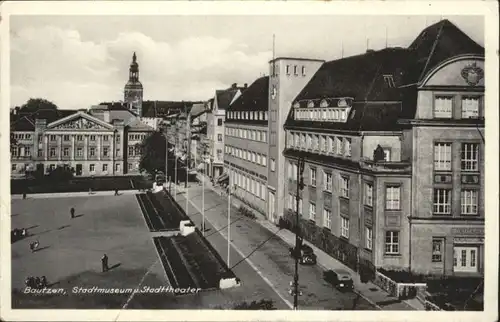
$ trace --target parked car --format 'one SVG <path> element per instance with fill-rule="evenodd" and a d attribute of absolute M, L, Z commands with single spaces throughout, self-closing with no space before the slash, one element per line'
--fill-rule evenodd
<path fill-rule="evenodd" d="M 324 278 L 336 288 L 342 291 L 352 291 L 354 288 L 353 280 L 351 274 L 347 271 L 343 269 L 334 269 L 336 270 L 331 270 L 324 272 Z"/>
<path fill-rule="evenodd" d="M 303 244 L 302 245 L 300 249 L 300 253 L 298 254 L 299 264 L 307 265 L 307 264 L 311 265 L 315 265 L 317 262 L 316 255 L 315 255 L 313 250 L 310 246 Z M 289 248 L 290 254 L 295 260 L 295 249 L 296 248 L 293 247 Z"/>

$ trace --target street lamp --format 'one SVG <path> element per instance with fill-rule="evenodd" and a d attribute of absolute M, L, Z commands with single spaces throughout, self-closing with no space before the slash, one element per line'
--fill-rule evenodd
<path fill-rule="evenodd" d="M 297 182 L 296 199 L 296 228 L 295 253 L 295 262 L 294 287 L 294 310 L 298 310 L 298 294 L 299 296 L 298 287 L 298 264 L 299 260 L 300 248 L 302 244 L 302 241 L 299 235 L 300 234 L 299 221 L 299 211 L 300 197 L 300 193 L 304 188 L 303 174 L 305 165 L 305 161 L 303 157 L 299 157 L 298 160 Z"/>
<path fill-rule="evenodd" d="M 230 233 L 231 221 L 230 217 L 231 211 L 231 196 L 232 192 L 236 190 L 236 185 L 232 186 L 231 185 L 231 176 L 229 176 L 228 188 L 228 213 L 227 217 L 228 221 L 227 225 L 228 233 L 227 238 L 228 242 L 227 247 L 227 264 L 229 269 L 230 267 L 230 242 L 231 238 Z"/>

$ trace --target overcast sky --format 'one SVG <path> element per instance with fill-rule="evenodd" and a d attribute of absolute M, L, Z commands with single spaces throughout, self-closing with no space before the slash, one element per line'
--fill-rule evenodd
<path fill-rule="evenodd" d="M 339 58 L 343 42 L 344 56 L 365 52 L 368 38 L 370 49 L 380 49 L 386 46 L 386 29 L 388 46 L 408 46 L 424 27 L 440 20 L 440 16 L 324 16 L 10 16 L 11 42 L 11 106 L 21 105 L 32 97 L 41 97 L 52 101 L 62 109 L 86 108 L 102 101 L 114 101 L 123 100 L 123 88 L 128 78 L 128 70 L 133 52 L 137 53 L 145 100 L 204 100 L 212 98 L 216 89 L 223 89 L 234 83 L 250 83 L 263 74 L 268 74 L 268 62 L 272 57 L 272 34 L 276 34 L 275 47 L 276 56 L 300 57 L 330 60 Z M 477 42 L 484 46 L 484 25 L 482 17 L 466 16 L 445 16 Z"/>

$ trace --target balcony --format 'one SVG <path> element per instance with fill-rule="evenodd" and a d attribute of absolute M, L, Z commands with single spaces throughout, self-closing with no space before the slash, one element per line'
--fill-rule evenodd
<path fill-rule="evenodd" d="M 376 172 L 383 172 L 402 173 L 411 172 L 411 163 L 408 161 L 400 161 L 396 162 L 392 161 L 380 161 L 376 162 L 372 160 L 364 159 L 359 162 L 362 169 L 371 171 Z"/>

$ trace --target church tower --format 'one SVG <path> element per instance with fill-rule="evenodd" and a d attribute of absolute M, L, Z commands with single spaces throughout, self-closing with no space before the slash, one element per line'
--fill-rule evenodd
<path fill-rule="evenodd" d="M 129 70 L 129 79 L 125 86 L 124 91 L 124 101 L 129 110 L 130 110 L 139 116 L 142 116 L 143 89 L 143 87 L 139 79 L 139 66 L 137 62 L 137 57 L 135 52 L 134 52 Z"/>

